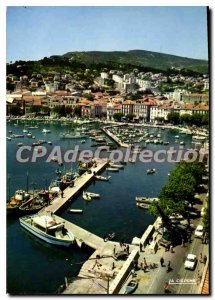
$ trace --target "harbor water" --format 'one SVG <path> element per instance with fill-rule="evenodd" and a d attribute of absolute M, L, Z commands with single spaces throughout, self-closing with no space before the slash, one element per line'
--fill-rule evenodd
<path fill-rule="evenodd" d="M 166 162 L 162 163 L 153 162 L 145 164 L 140 162 L 126 164 L 124 169 L 116 173 L 108 173 L 111 177 L 110 182 L 98 181 L 93 181 L 84 190 L 101 194 L 100 199 L 89 202 L 83 200 L 81 193 L 61 211 L 57 213 L 62 217 L 102 237 L 112 232 L 116 233 L 115 240 L 130 243 L 135 236 L 141 237 L 148 225 L 153 223 L 154 219 L 147 211 L 136 207 L 135 196 L 142 196 L 157 197 L 161 188 L 166 182 L 170 171 L 175 168 L 175 163 Z M 65 276 L 71 278 L 77 276 L 83 262 L 90 256 L 91 250 L 83 250 L 74 245 L 67 249 L 56 247 L 43 242 L 20 227 L 17 216 L 8 216 L 7 221 L 7 292 L 11 294 L 54 294 L 59 286 L 63 283 Z M 56 178 L 56 169 L 77 171 L 76 164 L 64 164 L 60 166 L 54 162 L 47 163 L 43 157 L 34 162 L 21 163 L 16 160 L 17 143 L 21 142 L 25 145 L 30 145 L 39 139 L 52 141 L 52 145 L 45 144 L 49 151 L 58 144 L 63 150 L 72 149 L 79 144 L 81 149 L 91 149 L 92 141 L 88 138 L 83 138 L 87 141 L 81 145 L 81 140 L 60 139 L 59 135 L 70 131 L 71 125 L 62 125 L 58 123 L 20 122 L 9 122 L 7 126 L 7 137 L 10 130 L 14 134 L 23 134 L 23 129 L 37 124 L 38 128 L 30 130 L 36 139 L 26 137 L 7 140 L 7 194 L 10 198 L 18 188 L 26 190 L 27 183 L 29 189 L 47 189 L 52 180 Z M 163 130 L 152 128 L 148 132 L 159 132 L 164 140 L 169 141 L 170 145 L 147 144 L 147 149 L 155 150 L 166 149 L 170 146 L 180 147 L 175 142 L 175 134 L 180 135 L 179 141 L 185 141 L 185 148 L 191 148 L 191 137 L 172 130 Z M 70 208 L 83 209 L 83 214 L 77 215 L 67 213 Z M 155 168 L 157 173 L 150 175 L 145 171 L 149 168 Z M 52 132 L 46 134 L 41 133 L 44 128 L 48 129 Z M 102 175 L 106 176 L 107 172 L 103 170 Z"/>

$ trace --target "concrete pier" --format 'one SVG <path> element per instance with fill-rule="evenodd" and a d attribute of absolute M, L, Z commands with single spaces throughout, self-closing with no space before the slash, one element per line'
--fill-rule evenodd
<path fill-rule="evenodd" d="M 110 127 L 104 127 L 106 128 L 101 128 L 104 133 L 111 139 L 119 145 L 120 147 L 127 148 L 131 145 L 126 143 L 121 142 L 121 140 L 110 132 L 108 129 Z M 112 126 L 111 128 L 115 127 L 119 127 L 123 125 L 115 125 L 117 126 Z"/>
<path fill-rule="evenodd" d="M 93 179 L 94 175 L 98 173 L 103 170 L 108 163 L 108 161 L 103 159 L 96 159 L 96 165 L 92 167 L 89 169 L 91 173 L 86 172 L 75 180 L 74 185 L 73 187 L 67 187 L 63 192 L 63 199 L 60 195 L 51 202 L 50 205 L 40 210 L 39 214 L 55 213 L 64 205 L 69 201 L 74 199 L 75 197 L 80 191 L 83 187 Z"/>

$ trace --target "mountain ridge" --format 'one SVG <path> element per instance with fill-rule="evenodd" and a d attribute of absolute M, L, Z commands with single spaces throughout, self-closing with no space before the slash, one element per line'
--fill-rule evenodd
<path fill-rule="evenodd" d="M 158 69 L 165 70 L 172 67 L 179 68 L 183 69 L 184 68 L 192 70 L 197 72 L 204 73 L 208 73 L 208 62 L 207 60 L 184 57 L 170 54 L 138 49 L 134 49 L 127 51 L 74 51 L 68 52 L 60 56 L 69 58 L 75 60 L 81 61 L 85 63 L 106 63 L 111 62 L 120 63 L 131 64 L 135 66 L 148 67 L 152 67 Z"/>

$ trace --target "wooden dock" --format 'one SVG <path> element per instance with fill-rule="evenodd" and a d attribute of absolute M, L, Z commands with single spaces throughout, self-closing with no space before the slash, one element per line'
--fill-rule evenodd
<path fill-rule="evenodd" d="M 91 173 L 86 172 L 75 180 L 74 185 L 73 187 L 68 187 L 64 190 L 63 195 L 63 199 L 60 195 L 51 202 L 50 205 L 40 210 L 39 214 L 55 213 L 63 206 L 69 201 L 75 198 L 75 197 L 85 185 L 93 179 L 94 175 L 98 173 L 105 168 L 105 167 L 108 163 L 108 161 L 103 159 L 96 159 L 96 165 L 90 168 Z"/>

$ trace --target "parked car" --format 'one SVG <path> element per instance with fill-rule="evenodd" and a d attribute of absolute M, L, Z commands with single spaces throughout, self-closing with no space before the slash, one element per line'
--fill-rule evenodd
<path fill-rule="evenodd" d="M 194 270 L 197 262 L 197 256 L 193 254 L 188 254 L 184 264 L 185 269 L 187 269 Z"/>
<path fill-rule="evenodd" d="M 198 238 L 202 238 L 203 236 L 203 226 L 202 225 L 198 225 L 196 229 L 194 234 L 196 238 L 197 237 Z"/>

